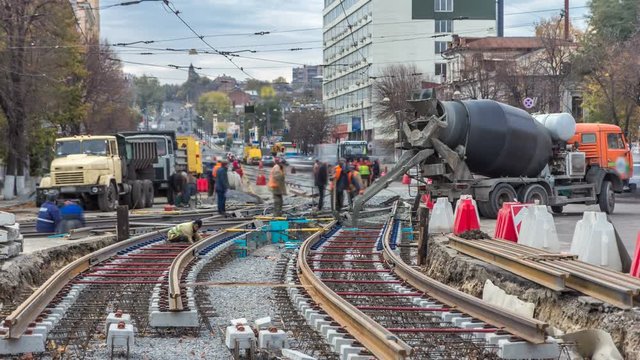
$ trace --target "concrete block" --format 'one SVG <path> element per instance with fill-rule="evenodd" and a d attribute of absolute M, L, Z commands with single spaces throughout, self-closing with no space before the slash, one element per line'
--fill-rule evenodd
<path fill-rule="evenodd" d="M 462 315 L 459 313 L 446 312 L 442 312 L 441 315 L 442 320 L 446 322 L 452 322 L 453 319 Z"/>
<path fill-rule="evenodd" d="M 107 346 L 109 347 L 113 346 L 118 347 L 130 347 L 134 345 L 134 330 L 132 324 L 125 324 L 121 329 L 118 324 L 111 324 L 108 330 L 107 339 Z"/>
<path fill-rule="evenodd" d="M 131 315 L 129 314 L 123 314 L 109 313 L 106 319 L 105 324 L 105 334 L 107 333 L 109 329 L 111 324 L 118 324 L 119 322 L 123 322 L 126 324 L 130 324 L 131 322 Z"/>
<path fill-rule="evenodd" d="M 45 337 L 41 334 L 32 334 L 30 335 L 23 335 L 18 339 L 8 339 L 0 338 L 0 355 L 16 355 L 26 353 L 41 353 L 45 351 Z"/>
<path fill-rule="evenodd" d="M 248 324 L 248 320 L 245 318 L 237 318 L 239 319 L 234 319 L 230 320 L 231 324 L 235 326 L 236 325 L 243 325 Z"/>
<path fill-rule="evenodd" d="M 268 349 L 282 349 L 287 347 L 287 334 L 282 330 L 278 329 L 274 331 L 268 330 L 260 330 L 258 337 L 258 344 L 259 348 Z"/>
<path fill-rule="evenodd" d="M 494 333 L 487 333 L 485 337 L 485 339 L 486 343 L 490 345 L 497 346 L 500 340 L 508 339 L 512 336 L 508 334 L 499 335 Z"/>
<path fill-rule="evenodd" d="M 20 233 L 20 227 L 18 223 L 17 223 L 13 225 L 7 225 L 0 227 L 0 231 L 5 231 L 7 232 L 7 236 L 9 241 L 15 241 L 21 239 L 22 237 Z"/>
<path fill-rule="evenodd" d="M 12 225 L 15 224 L 15 215 L 12 213 L 4 212 L 0 211 L 0 226 Z"/>
<path fill-rule="evenodd" d="M 344 338 L 345 334 L 339 334 L 341 335 L 332 337 L 331 344 L 332 349 L 336 352 L 340 353 L 340 351 L 341 347 L 345 346 L 349 346 L 354 343 L 354 339 L 349 339 L 345 337 Z"/>
<path fill-rule="evenodd" d="M 507 339 L 498 340 L 498 356 L 503 359 L 544 359 L 559 358 L 561 350 L 559 344 L 552 338 L 547 338 L 546 342 L 542 344 L 533 344 L 523 341 L 513 342 Z"/>
<path fill-rule="evenodd" d="M 451 320 L 455 327 L 460 327 L 462 323 L 469 322 L 473 320 L 473 318 L 472 317 L 468 317 L 460 316 L 462 317 L 457 317 Z"/>
<path fill-rule="evenodd" d="M 0 229 L 0 243 L 6 243 L 10 241 L 9 238 L 8 233 L 6 230 Z"/>
<path fill-rule="evenodd" d="M 247 349 L 251 348 L 251 344 L 255 341 L 255 336 L 252 329 L 248 326 L 237 325 L 233 325 L 226 328 L 225 337 L 225 342 L 226 346 L 230 349 L 235 349 L 236 345 L 238 346 L 238 349 Z"/>
<path fill-rule="evenodd" d="M 295 350 L 287 349 L 283 349 L 282 351 L 282 355 L 285 359 L 292 360 L 316 360 L 316 358 L 307 355 L 301 352 Z"/>
<path fill-rule="evenodd" d="M 317 319 L 313 322 L 313 326 L 317 331 L 321 331 L 322 326 L 326 326 L 331 324 L 331 321 L 330 321 L 323 318 L 321 319 Z"/>
<path fill-rule="evenodd" d="M 198 314 L 196 310 L 188 310 L 190 311 L 170 312 L 152 311 L 150 315 L 150 326 L 155 327 L 199 327 L 199 323 Z"/>
<path fill-rule="evenodd" d="M 41 335 L 46 339 L 48 332 L 48 330 L 46 326 L 36 326 L 32 328 L 29 328 L 29 330 L 31 330 L 33 334 L 39 334 Z"/>
<path fill-rule="evenodd" d="M 267 329 L 271 326 L 272 322 L 271 317 L 263 317 L 265 318 L 256 319 L 254 322 L 256 329 L 261 330 Z"/>
<path fill-rule="evenodd" d="M 22 244 L 20 243 L 13 242 L 9 242 L 4 244 L 0 244 L 0 259 L 6 259 L 14 257 L 20 254 L 22 250 Z"/>
<path fill-rule="evenodd" d="M 340 328 L 339 326 L 323 324 L 323 325 L 320 326 L 320 332 L 324 338 L 328 338 L 329 334 L 329 331 L 332 330 L 335 332 L 337 332 L 336 330 Z"/>
<path fill-rule="evenodd" d="M 370 355 L 369 355 L 350 354 L 349 354 L 346 359 L 349 360 L 375 360 L 376 358 Z"/>
<path fill-rule="evenodd" d="M 349 355 L 357 355 L 362 351 L 363 351 L 367 350 L 363 347 L 355 346 L 342 346 L 340 350 L 340 353 L 341 359 L 345 360 L 349 358 Z"/>

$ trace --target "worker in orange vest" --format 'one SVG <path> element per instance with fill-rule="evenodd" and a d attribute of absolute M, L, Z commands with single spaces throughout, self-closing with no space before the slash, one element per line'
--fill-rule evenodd
<path fill-rule="evenodd" d="M 282 216 L 283 200 L 283 196 L 287 194 L 286 190 L 285 179 L 285 171 L 284 164 L 279 157 L 275 157 L 275 166 L 271 169 L 268 185 L 273 194 L 274 206 L 274 217 L 278 217 Z"/>

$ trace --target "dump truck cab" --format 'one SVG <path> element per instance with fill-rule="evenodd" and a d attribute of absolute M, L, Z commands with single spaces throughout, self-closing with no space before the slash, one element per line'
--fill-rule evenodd
<path fill-rule="evenodd" d="M 253 144 L 251 145 L 245 146 L 243 154 L 243 162 L 250 165 L 257 164 L 262 160 L 262 152 L 259 145 L 257 144 Z"/>
<path fill-rule="evenodd" d="M 42 179 L 37 190 L 38 203 L 49 194 L 54 193 L 63 198 L 80 198 L 85 202 L 89 202 L 91 198 L 114 197 L 112 185 L 115 187 L 115 194 L 117 198 L 117 184 L 122 183 L 122 161 L 115 136 L 76 136 L 57 139 L 55 147 L 55 157 L 51 164 L 50 174 Z"/>
<path fill-rule="evenodd" d="M 616 192 L 622 192 L 624 186 L 633 175 L 633 161 L 630 148 L 619 126 L 609 124 L 589 123 L 580 123 L 576 125 L 576 132 L 574 136 L 568 143 L 572 145 L 577 145 L 577 150 L 585 153 L 587 169 L 587 178 L 596 183 L 596 189 L 600 189 L 603 181 L 609 181 L 612 186 L 612 190 Z"/>

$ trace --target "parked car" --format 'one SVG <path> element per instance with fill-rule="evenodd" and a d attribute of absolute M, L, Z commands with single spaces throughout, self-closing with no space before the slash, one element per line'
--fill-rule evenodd
<path fill-rule="evenodd" d="M 272 166 L 275 164 L 275 160 L 274 157 L 269 155 L 264 155 L 261 160 L 264 167 L 265 166 Z"/>

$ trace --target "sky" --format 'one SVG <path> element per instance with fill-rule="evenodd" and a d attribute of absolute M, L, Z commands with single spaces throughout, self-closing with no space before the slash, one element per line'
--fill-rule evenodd
<path fill-rule="evenodd" d="M 124 72 L 140 76 L 144 74 L 157 77 L 161 83 L 180 84 L 186 80 L 188 65 L 193 64 L 199 74 L 213 78 L 223 74 L 232 76 L 238 79 L 254 78 L 264 80 L 272 80 L 281 76 L 291 81 L 291 67 L 322 64 L 322 16 L 323 0 L 171 0 L 172 9 L 178 10 L 183 22 L 161 2 L 150 0 L 130 6 L 110 6 L 121 3 L 125 0 L 101 0 L 100 5 L 101 37 L 114 45 L 114 50 L 123 61 Z M 532 36 L 535 22 L 559 14 L 565 0 L 505 0 L 505 36 Z M 585 29 L 588 12 L 587 0 L 570 0 L 570 17 L 574 26 Z M 213 53 L 218 52 L 237 52 L 235 56 L 226 57 Z M 207 44 L 197 37 L 189 28 L 193 29 Z M 198 54 L 189 54 L 189 49 L 195 49 Z M 130 44 L 139 41 L 155 42 Z"/>

